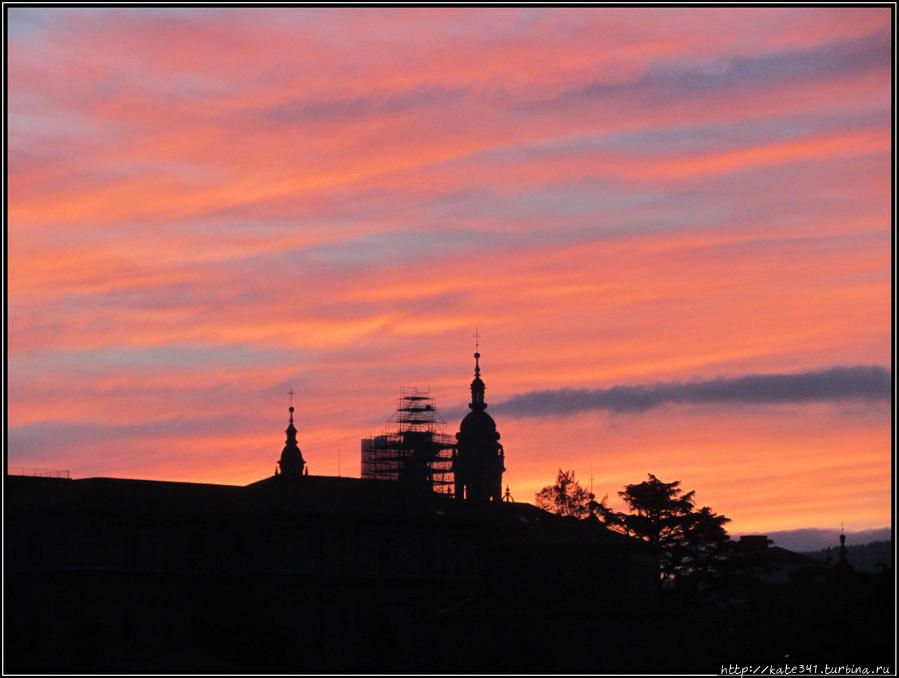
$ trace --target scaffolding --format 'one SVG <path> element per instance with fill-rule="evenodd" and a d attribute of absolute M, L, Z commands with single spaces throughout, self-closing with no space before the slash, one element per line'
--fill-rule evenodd
<path fill-rule="evenodd" d="M 436 401 L 427 390 L 423 391 L 412 388 L 402 390 L 397 402 L 395 413 L 386 421 L 384 433 L 361 439 L 361 474 L 363 479 L 375 479 L 399 481 L 441 494 L 453 494 L 453 476 L 452 467 L 454 439 L 445 433 L 446 424 L 437 414 Z"/>

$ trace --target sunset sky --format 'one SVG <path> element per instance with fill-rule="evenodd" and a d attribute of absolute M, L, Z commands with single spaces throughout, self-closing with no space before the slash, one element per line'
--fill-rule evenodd
<path fill-rule="evenodd" d="M 619 509 L 618 490 L 651 474 L 696 490 L 697 501 L 731 517 L 730 532 L 818 527 L 857 530 L 891 525 L 891 8 L 292 8 L 7 9 L 8 465 L 68 469 L 74 477 L 104 476 L 245 484 L 272 474 L 283 444 L 292 383 L 300 445 L 312 475 L 359 475 L 359 438 L 382 430 L 402 387 L 430 388 L 453 434 L 469 400 L 476 326 L 488 402 L 506 447 L 506 483 L 517 501 L 528 501 L 564 467 Z"/>

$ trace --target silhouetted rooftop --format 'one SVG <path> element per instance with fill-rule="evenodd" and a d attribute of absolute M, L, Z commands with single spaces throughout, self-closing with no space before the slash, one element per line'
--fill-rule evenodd
<path fill-rule="evenodd" d="M 787 564 L 797 567 L 807 567 L 820 568 L 824 565 L 819 561 L 809 556 L 796 552 L 785 549 L 781 547 L 771 546 L 761 554 L 764 559 L 773 563 Z"/>
<path fill-rule="evenodd" d="M 272 476 L 244 486 L 112 478 L 63 479 L 25 476 L 7 476 L 6 489 L 8 499 L 18 510 L 88 512 L 113 510 L 117 513 L 153 517 L 206 516 L 219 518 L 262 515 L 298 518 L 324 518 L 379 522 L 383 521 L 426 524 L 478 525 L 504 532 L 502 546 L 557 545 L 565 543 L 598 544 L 621 547 L 650 548 L 649 544 L 609 531 L 596 521 L 585 521 L 557 516 L 527 503 L 505 502 L 476 503 L 455 501 L 447 496 L 426 492 L 392 481 L 322 476 L 283 477 Z"/>

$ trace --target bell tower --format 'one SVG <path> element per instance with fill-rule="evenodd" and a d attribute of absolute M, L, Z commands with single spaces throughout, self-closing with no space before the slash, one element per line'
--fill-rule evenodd
<path fill-rule="evenodd" d="M 494 420 L 486 411 L 487 405 L 485 401 L 485 384 L 481 378 L 479 364 L 480 354 L 478 350 L 474 353 L 475 363 L 474 379 L 471 383 L 471 402 L 469 406 L 471 410 L 462 420 L 459 431 L 456 435 L 457 445 L 453 463 L 456 499 L 477 502 L 502 502 L 502 473 L 506 470 L 504 466 L 504 452 Z"/>

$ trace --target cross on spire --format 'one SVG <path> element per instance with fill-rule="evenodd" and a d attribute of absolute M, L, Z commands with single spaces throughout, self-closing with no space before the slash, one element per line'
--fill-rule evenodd
<path fill-rule="evenodd" d="M 479 334 L 477 326 L 476 327 L 476 331 L 473 336 L 474 339 L 475 337 L 476 343 L 476 352 L 479 352 L 479 342 L 480 334 Z"/>
<path fill-rule="evenodd" d="M 292 381 L 291 379 L 288 393 L 290 405 L 289 407 L 290 419 L 290 424 L 293 425 L 293 415 L 294 411 L 293 398 L 295 393 L 292 387 Z"/>

